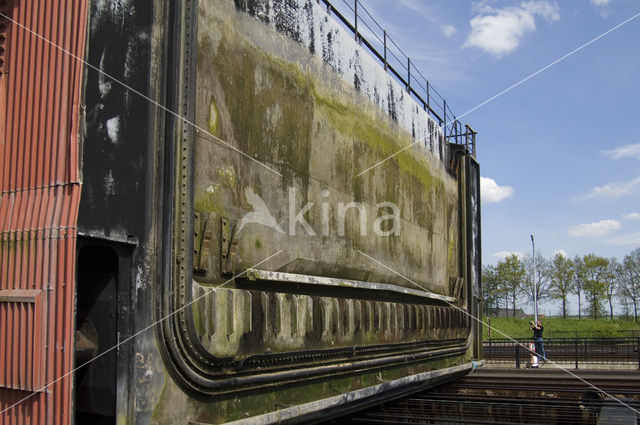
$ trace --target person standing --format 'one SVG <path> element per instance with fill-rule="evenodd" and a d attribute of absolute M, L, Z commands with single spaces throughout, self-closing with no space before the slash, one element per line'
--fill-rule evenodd
<path fill-rule="evenodd" d="M 535 345 L 535 349 L 538 359 L 546 363 L 546 356 L 543 339 L 543 334 L 544 328 L 541 321 L 537 321 L 535 324 L 532 320 L 531 324 L 530 329 L 533 330 L 533 337 Z"/>

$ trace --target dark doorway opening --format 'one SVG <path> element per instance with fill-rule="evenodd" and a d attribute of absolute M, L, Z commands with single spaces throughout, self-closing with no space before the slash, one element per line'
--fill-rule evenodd
<path fill-rule="evenodd" d="M 75 365 L 79 368 L 74 375 L 75 405 L 75 424 L 116 425 L 116 400 L 117 350 L 112 348 L 117 344 L 118 320 L 118 298 L 119 256 L 112 247 L 104 245 L 87 245 L 80 248 L 77 265 L 76 325 L 75 340 Z"/>

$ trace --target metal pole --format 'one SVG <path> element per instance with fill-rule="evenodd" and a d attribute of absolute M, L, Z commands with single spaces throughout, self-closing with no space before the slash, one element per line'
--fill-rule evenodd
<path fill-rule="evenodd" d="M 531 235 L 531 238 L 533 250 L 533 281 L 534 303 L 534 320 L 537 327 L 538 318 L 538 314 L 537 293 L 536 268 L 535 255 L 535 246 L 534 237 L 535 236 Z"/>
<path fill-rule="evenodd" d="M 387 70 L 388 65 L 387 62 L 387 34 L 386 30 L 383 30 L 384 40 L 384 68 L 386 72 Z"/>
<path fill-rule="evenodd" d="M 446 100 L 443 100 L 443 113 L 444 127 L 443 131 L 445 140 L 446 142 L 446 126 L 447 128 L 446 111 L 447 107 L 446 104 Z"/>
<path fill-rule="evenodd" d="M 574 341 L 575 360 L 575 369 L 578 369 L 578 342 L 576 338 Z"/>
<path fill-rule="evenodd" d="M 411 62 L 409 57 L 407 57 L 407 69 L 408 73 L 407 86 L 407 91 L 410 92 L 411 88 L 411 84 L 410 86 L 411 80 L 411 76 L 410 72 Z"/>
<path fill-rule="evenodd" d="M 516 359 L 516 363 L 515 367 L 518 368 L 520 368 L 520 343 L 518 342 L 516 342 L 515 353 Z"/>
<path fill-rule="evenodd" d="M 358 11 L 357 13 L 358 5 L 358 0 L 355 0 L 354 15 L 355 13 L 355 23 L 354 28 L 355 36 L 355 40 L 358 41 Z"/>
<path fill-rule="evenodd" d="M 429 111 L 429 116 L 430 114 L 430 94 L 429 85 L 429 81 L 426 81 L 427 99 L 427 107 Z"/>

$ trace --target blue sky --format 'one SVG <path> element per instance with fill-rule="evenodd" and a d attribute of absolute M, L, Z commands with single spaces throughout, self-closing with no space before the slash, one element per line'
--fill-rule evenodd
<path fill-rule="evenodd" d="M 571 257 L 591 253 L 620 259 L 640 244 L 640 16 L 463 118 L 478 132 L 478 157 L 483 178 L 482 205 L 483 263 L 496 263 L 504 253 L 531 253 L 530 234 L 534 234 L 537 248 L 549 257 L 561 250 Z M 640 3 L 631 0 L 519 1 L 361 0 L 363 4 L 445 98 L 456 114 L 460 115 L 640 12 Z"/>

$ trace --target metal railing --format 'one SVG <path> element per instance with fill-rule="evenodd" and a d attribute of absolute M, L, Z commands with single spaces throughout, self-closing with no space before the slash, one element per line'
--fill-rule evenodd
<path fill-rule="evenodd" d="M 640 353 L 638 349 L 640 342 L 640 337 L 602 337 L 598 338 L 586 337 L 584 338 L 544 338 L 544 345 L 546 357 L 554 362 L 571 363 L 578 369 L 580 363 L 619 364 L 636 364 L 640 370 Z M 527 348 L 533 340 L 529 338 L 515 340 L 505 339 L 493 339 L 485 340 L 483 346 L 483 355 L 485 360 L 507 363 L 512 363 L 518 368 L 528 362 L 532 354 Z"/>
<path fill-rule="evenodd" d="M 545 330 L 545 336 L 552 338 L 598 338 L 621 337 L 640 337 L 640 329 L 627 329 L 623 330 L 609 330 L 605 331 L 597 330 L 564 331 Z"/>
<path fill-rule="evenodd" d="M 429 115 L 436 120 L 442 129 L 446 141 L 465 146 L 468 152 L 476 157 L 475 132 L 470 126 L 461 124 L 452 111 L 446 101 L 413 63 L 410 57 L 405 54 L 384 29 L 358 0 L 322 0 L 327 8 L 327 12 L 353 34 L 356 41 L 363 46 L 376 58 L 380 61 L 385 70 L 393 76 L 406 90 L 413 99 L 418 102 Z M 353 20 L 348 19 L 347 15 L 353 16 Z M 345 7 L 336 7 L 341 5 Z"/>

